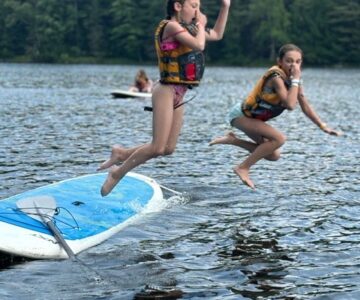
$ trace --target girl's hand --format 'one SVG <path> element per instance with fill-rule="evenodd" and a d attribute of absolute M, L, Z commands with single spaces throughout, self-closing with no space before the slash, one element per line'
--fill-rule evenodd
<path fill-rule="evenodd" d="M 339 136 L 343 134 L 342 132 L 338 131 L 336 131 L 328 127 L 326 123 L 321 123 L 320 125 L 320 129 L 324 131 L 324 132 L 329 134 L 332 135 Z"/>
<path fill-rule="evenodd" d="M 300 64 L 292 64 L 290 67 L 289 73 L 290 75 L 290 79 L 300 79 L 301 75 L 301 73 Z"/>
<path fill-rule="evenodd" d="M 222 0 L 222 5 L 225 7 L 230 7 L 231 1 L 232 0 Z"/>
<path fill-rule="evenodd" d="M 206 27 L 207 21 L 207 16 L 202 13 L 201 11 L 197 11 L 196 13 L 196 17 L 195 17 L 198 23 L 200 24 L 204 27 Z"/>
<path fill-rule="evenodd" d="M 322 130 L 326 133 L 330 134 L 331 135 L 339 136 L 343 135 L 343 132 L 334 130 L 326 126 L 327 127 L 322 128 Z"/>

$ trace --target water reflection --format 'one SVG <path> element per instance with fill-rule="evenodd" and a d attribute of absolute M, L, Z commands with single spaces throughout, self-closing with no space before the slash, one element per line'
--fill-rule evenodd
<path fill-rule="evenodd" d="M 0 252 L 0 271 L 7 268 L 12 267 L 18 264 L 25 263 L 32 260 L 22 257 L 16 256 L 6 253 Z"/>
<path fill-rule="evenodd" d="M 244 224 L 234 237 L 235 243 L 231 253 L 225 252 L 218 253 L 222 257 L 232 259 L 232 264 L 237 266 L 243 275 L 242 281 L 230 289 L 235 293 L 251 299 L 259 299 L 260 296 L 266 299 L 271 297 L 280 296 L 285 291 L 290 289 L 294 285 L 285 283 L 283 279 L 288 275 L 287 269 L 293 260 L 284 249 L 282 249 L 275 237 L 270 236 L 266 237 L 267 234 L 261 233 L 255 228 L 246 228 L 250 224 Z M 245 236 L 242 232 L 247 231 L 250 234 Z M 246 280 L 243 279 L 245 275 Z"/>
<path fill-rule="evenodd" d="M 223 123 L 228 108 L 245 97 L 264 68 L 210 68 L 206 72 L 204 82 L 198 90 L 196 99 L 186 105 L 185 124 L 174 156 L 154 160 L 134 170 L 157 179 L 161 184 L 189 195 L 180 199 L 167 194 L 168 200 L 164 206 L 147 214 L 106 242 L 79 255 L 81 260 L 101 275 L 103 281 L 97 282 L 91 272 L 87 272 L 71 261 L 33 261 L 4 256 L 0 257 L 0 299 L 7 299 L 63 299 L 131 299 L 149 296 L 153 293 L 181 292 L 184 299 L 359 299 L 360 233 L 359 219 L 360 213 L 360 158 L 359 123 L 348 115 L 349 106 L 354 116 L 359 115 L 358 98 L 359 70 L 303 70 L 306 92 L 312 105 L 328 124 L 345 132 L 345 137 L 337 138 L 325 135 L 306 119 L 298 109 L 271 122 L 289 137 L 283 148 L 283 158 L 276 163 L 264 161 L 255 166 L 252 175 L 259 189 L 255 192 L 245 188 L 232 171 L 233 164 L 244 159 L 246 153 L 234 147 L 208 147 L 209 140 L 231 129 Z M 0 64 L 0 90 L 0 199 L 49 183 L 94 172 L 99 164 L 108 156 L 111 144 L 118 143 L 128 146 L 148 141 L 151 134 L 151 114 L 143 111 L 143 106 L 150 103 L 135 99 L 114 100 L 109 94 L 113 88 L 127 88 L 138 68 L 130 66 L 80 66 Z M 148 66 L 144 70 L 156 79 L 157 68 Z M 14 286 L 14 278 L 22 284 Z"/>

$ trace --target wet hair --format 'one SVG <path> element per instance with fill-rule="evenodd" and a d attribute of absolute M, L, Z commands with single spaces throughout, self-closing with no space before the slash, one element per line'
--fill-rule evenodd
<path fill-rule="evenodd" d="M 171 19 L 172 16 L 174 16 L 176 12 L 174 8 L 174 4 L 177 2 L 179 2 L 182 6 L 186 0 L 167 0 L 166 15 L 166 19 Z"/>
<path fill-rule="evenodd" d="M 140 69 L 137 73 L 135 79 L 135 87 L 139 89 L 139 91 L 141 91 L 145 88 L 147 83 L 149 83 L 149 79 L 146 73 L 143 69 Z"/>
<path fill-rule="evenodd" d="M 280 60 L 284 57 L 287 52 L 292 51 L 298 51 L 301 55 L 303 58 L 303 51 L 299 47 L 294 44 L 284 44 L 279 50 L 278 57 Z"/>
<path fill-rule="evenodd" d="M 135 80 L 137 81 L 142 80 L 149 81 L 149 79 L 146 73 L 143 69 L 141 69 L 137 72 Z"/>

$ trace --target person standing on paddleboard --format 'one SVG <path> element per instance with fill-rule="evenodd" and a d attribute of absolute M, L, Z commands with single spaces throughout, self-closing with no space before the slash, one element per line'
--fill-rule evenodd
<path fill-rule="evenodd" d="M 189 88 L 199 85 L 204 71 L 204 52 L 206 41 L 217 41 L 222 39 L 226 26 L 231 0 L 223 0 L 217 20 L 213 29 L 206 28 L 207 18 L 200 10 L 201 0 L 167 0 L 167 19 L 161 21 L 155 32 L 155 45 L 157 53 L 160 73 L 160 80 L 154 87 L 152 97 L 153 125 L 153 136 L 151 142 L 130 148 L 124 148 L 119 145 L 113 145 L 110 158 L 99 166 L 98 171 L 112 167 L 101 189 L 101 196 L 107 196 L 119 181 L 130 171 L 136 167 L 155 157 L 169 155 L 174 152 L 182 126 L 184 110 L 183 99 L 186 92 Z M 119 166 L 115 165 L 119 162 L 124 162 Z"/>
<path fill-rule="evenodd" d="M 228 115 L 228 120 L 230 125 L 244 132 L 252 141 L 247 141 L 237 137 L 231 132 L 224 136 L 216 138 L 209 145 L 222 144 L 228 144 L 240 147 L 250 152 L 250 155 L 240 164 L 234 168 L 234 172 L 239 176 L 243 183 L 255 190 L 255 186 L 250 178 L 249 173 L 251 167 L 257 162 L 262 159 L 266 159 L 274 162 L 280 158 L 280 148 L 286 141 L 285 135 L 265 122 L 270 119 L 278 116 L 285 110 L 293 110 L 296 106 L 299 103 L 304 114 L 324 132 L 333 135 L 339 136 L 341 133 L 330 128 L 323 122 L 310 105 L 304 94 L 301 77 L 301 67 L 303 59 L 303 53 L 301 49 L 295 45 L 291 44 L 286 44 L 280 48 L 276 66 L 271 67 L 260 79 L 253 90 L 244 102 L 236 104 L 230 111 Z"/>

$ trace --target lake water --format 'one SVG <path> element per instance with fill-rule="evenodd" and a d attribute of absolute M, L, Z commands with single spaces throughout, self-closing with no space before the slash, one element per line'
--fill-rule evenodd
<path fill-rule="evenodd" d="M 246 152 L 231 146 L 220 145 L 209 147 L 207 142 L 229 130 L 224 120 L 228 109 L 247 95 L 265 68 L 226 68 L 208 67 L 201 87 L 189 93 L 188 97 L 197 94 L 196 99 L 186 105 L 185 122 L 176 152 L 172 156 L 153 160 L 134 170 L 157 180 L 163 186 L 187 193 L 186 197 L 171 197 L 161 210 L 146 214 L 104 243 L 77 255 L 91 270 L 76 262 L 27 260 L 0 254 L 0 299 L 133 299 L 150 290 L 146 285 L 166 291 L 173 289 L 182 293 L 185 299 L 360 299 L 360 103 L 360 70 L 304 69 L 303 76 L 306 95 L 324 122 L 346 133 L 341 137 L 327 136 L 302 114 L 300 108 L 290 113 L 286 112 L 271 123 L 287 135 L 287 141 L 282 150 L 282 159 L 276 162 L 261 161 L 251 171 L 258 190 L 253 191 L 241 184 L 231 168 L 246 157 Z M 134 66 L 0 64 L 0 199 L 53 182 L 95 172 L 98 164 L 108 157 L 111 144 L 118 143 L 129 146 L 148 141 L 151 135 L 151 113 L 142 111 L 148 100 L 114 99 L 110 96 L 111 89 L 128 88 L 138 68 Z M 154 80 L 157 75 L 157 67 L 144 67 Z M 96 280 L 91 269 L 101 274 L 101 281 Z"/>

